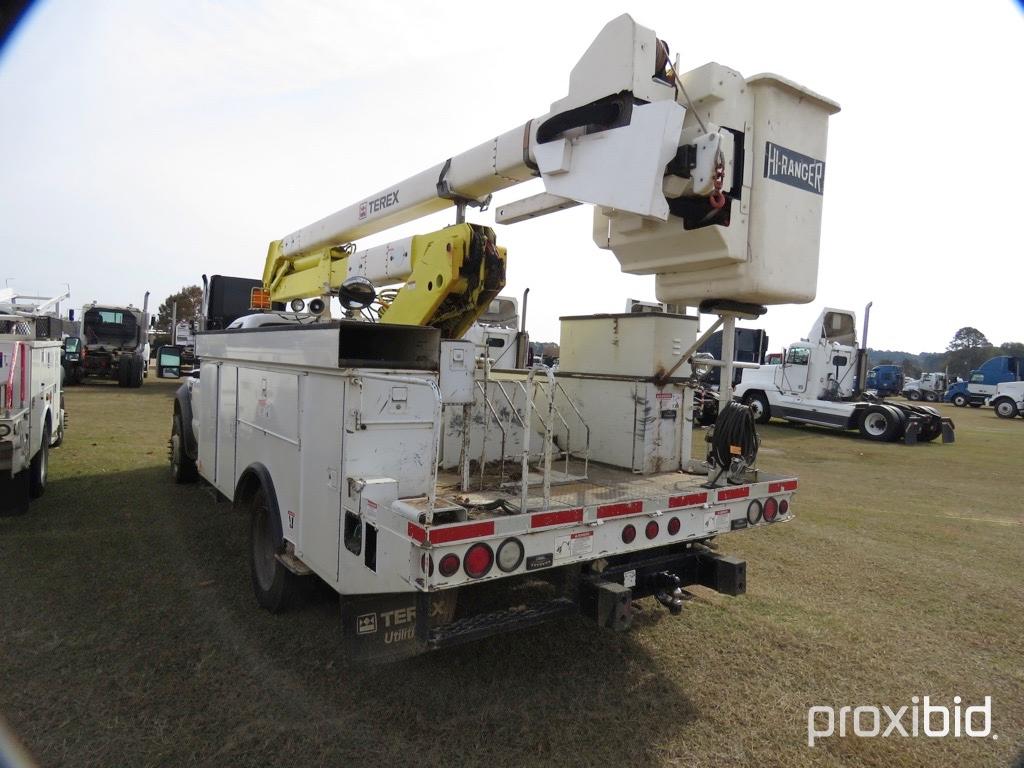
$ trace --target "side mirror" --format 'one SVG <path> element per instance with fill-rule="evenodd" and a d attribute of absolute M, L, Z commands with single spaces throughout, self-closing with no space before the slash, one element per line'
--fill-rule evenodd
<path fill-rule="evenodd" d="M 155 329 L 156 327 L 156 317 L 154 316 L 150 316 L 149 328 L 151 329 Z"/>
<path fill-rule="evenodd" d="M 179 348 L 174 346 L 162 346 L 158 348 L 156 356 L 156 373 L 158 378 L 180 378 L 181 374 L 181 352 Z"/>
<path fill-rule="evenodd" d="M 67 337 L 63 343 L 63 355 L 65 360 L 71 362 L 75 362 L 79 361 L 81 353 L 81 341 L 80 337 Z"/>

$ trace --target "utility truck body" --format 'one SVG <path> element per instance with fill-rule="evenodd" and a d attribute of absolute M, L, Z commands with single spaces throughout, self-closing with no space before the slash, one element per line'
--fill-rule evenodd
<path fill-rule="evenodd" d="M 730 400 L 736 319 L 757 319 L 769 304 L 812 300 L 816 285 L 828 118 L 837 104 L 774 74 L 748 78 L 714 63 L 683 74 L 669 59 L 668 45 L 624 14 L 606 25 L 571 73 L 568 94 L 545 113 L 270 243 L 264 266 L 260 307 L 252 285 L 251 316 L 230 309 L 221 279 L 211 279 L 205 292 L 203 330 L 195 337 L 200 369 L 177 393 L 170 444 L 172 472 L 182 482 L 202 477 L 249 515 L 251 583 L 259 603 L 274 612 L 285 608 L 297 577 L 316 575 L 340 594 L 343 631 L 354 653 L 391 659 L 581 612 L 616 630 L 629 627 L 632 599 L 652 595 L 675 614 L 682 610 L 688 585 L 703 585 L 734 596 L 746 590 L 745 562 L 714 551 L 711 540 L 791 519 L 796 477 L 760 470 L 751 413 Z M 495 224 L 509 225 L 585 203 L 594 205 L 593 241 L 615 254 L 626 273 L 654 274 L 660 302 L 695 305 L 718 320 L 701 333 L 697 316 L 643 312 L 562 318 L 560 370 L 524 366 L 525 334 L 516 333 L 516 360 L 504 357 L 515 328 L 498 322 L 471 336 L 504 286 L 507 255 L 492 227 L 466 222 L 467 210 L 489 206 L 493 194 L 539 177 L 545 192 L 496 206 Z M 693 355 L 718 327 L 723 329 L 722 408 L 705 463 L 692 459 Z M 454 225 L 364 248 L 362 239 L 454 205 Z M 331 319 L 331 299 L 337 296 L 344 319 Z"/>
<path fill-rule="evenodd" d="M 47 315 L 49 302 L 41 307 L 27 308 L 12 301 L 9 290 L 7 297 L 0 291 L 0 515 L 25 512 L 30 500 L 44 494 L 48 478 L 49 449 L 60 445 L 64 437 L 65 419 L 61 382 L 62 342 L 59 329 L 55 338 L 49 338 L 50 327 L 61 328 L 60 318 Z"/>

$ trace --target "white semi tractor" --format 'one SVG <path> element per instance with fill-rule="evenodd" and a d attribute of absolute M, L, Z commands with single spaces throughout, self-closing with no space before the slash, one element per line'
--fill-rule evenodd
<path fill-rule="evenodd" d="M 8 288 L 0 292 L 0 514 L 17 514 L 27 511 L 30 501 L 44 494 L 48 480 L 49 450 L 62 444 L 65 427 L 61 361 L 62 345 L 59 305 L 66 295 L 34 304 L 21 300 Z"/>
<path fill-rule="evenodd" d="M 825 308 L 804 340 L 789 345 L 778 364 L 743 370 L 741 382 L 736 388 L 736 396 L 753 408 L 760 422 L 765 423 L 773 417 L 793 422 L 843 430 L 857 430 L 867 439 L 891 442 L 903 439 L 906 443 L 929 442 L 941 436 L 944 442 L 954 442 L 953 423 L 933 408 L 873 397 L 859 389 L 858 382 L 864 380 L 866 339 L 858 346 L 855 313 L 849 310 Z"/>
<path fill-rule="evenodd" d="M 177 393 L 170 444 L 172 472 L 180 483 L 203 478 L 250 517 L 250 574 L 257 601 L 272 612 L 286 608 L 298 579 L 315 575 L 339 593 L 345 642 L 355 655 L 396 658 L 582 612 L 608 628 L 628 628 L 633 599 L 654 596 L 675 614 L 682 609 L 688 586 L 698 584 L 735 596 L 746 591 L 746 563 L 710 547 L 711 539 L 791 520 L 797 477 L 760 470 L 750 410 L 736 404 L 716 424 L 709 463 L 691 475 L 690 358 L 709 334 L 721 326 L 731 340 L 736 318 L 757 316 L 769 304 L 811 300 L 815 291 L 828 117 L 839 109 L 833 102 L 774 74 L 748 78 L 715 63 L 681 74 L 655 33 L 624 15 L 608 23 L 570 74 L 569 94 L 542 115 L 270 244 L 262 286 L 236 293 L 248 307 L 275 310 L 249 319 L 225 310 L 220 278 L 210 279 L 196 351 L 202 365 Z M 464 335 L 503 287 L 506 254 L 490 227 L 465 223 L 466 208 L 485 206 L 493 193 L 538 177 L 546 192 L 497 207 L 496 222 L 508 225 L 583 203 L 594 204 L 594 242 L 612 251 L 627 272 L 655 275 L 659 301 L 695 307 L 720 318 L 701 335 L 697 315 L 631 313 L 563 318 L 561 367 L 499 370 Z M 457 223 L 438 231 L 363 249 L 361 239 L 453 205 Z M 336 291 L 345 314 L 332 319 L 330 301 Z M 462 428 L 453 447 L 444 440 L 459 424 Z M 729 383 L 732 349 L 723 352 Z"/>
<path fill-rule="evenodd" d="M 985 405 L 992 407 L 997 415 L 1002 418 L 1012 419 L 1019 415 L 1024 417 L 1024 381 L 1016 381 L 1014 382 L 1002 382 L 996 385 L 995 392 L 985 401 Z"/>

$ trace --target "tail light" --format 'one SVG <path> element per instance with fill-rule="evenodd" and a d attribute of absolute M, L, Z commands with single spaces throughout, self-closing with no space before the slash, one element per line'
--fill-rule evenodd
<path fill-rule="evenodd" d="M 622 540 L 625 544 L 630 544 L 634 541 L 636 534 L 636 529 L 632 524 L 628 524 L 623 528 L 621 536 Z"/>
<path fill-rule="evenodd" d="M 747 515 L 747 520 L 750 525 L 755 525 L 761 520 L 763 507 L 761 502 L 755 499 L 748 504 Z"/>
<path fill-rule="evenodd" d="M 669 535 L 674 536 L 678 534 L 681 528 L 681 523 L 679 518 L 673 517 L 668 522 L 667 528 Z"/>
<path fill-rule="evenodd" d="M 781 500 L 779 503 L 779 513 L 784 516 L 788 513 L 789 508 L 789 504 L 788 500 Z"/>
<path fill-rule="evenodd" d="M 505 573 L 509 573 L 517 569 L 522 562 L 524 555 L 524 549 L 522 544 L 518 539 L 510 538 L 504 541 L 498 548 L 496 558 L 499 569 Z"/>
<path fill-rule="evenodd" d="M 657 522 L 652 520 L 648 522 L 645 528 L 645 534 L 648 539 L 652 540 L 656 538 L 659 532 L 659 526 Z"/>
<path fill-rule="evenodd" d="M 763 517 L 765 521 L 771 523 L 776 519 L 779 507 L 778 502 L 773 496 L 765 500 L 763 508 Z"/>
<path fill-rule="evenodd" d="M 460 563 L 459 557 L 453 553 L 449 553 L 442 557 L 438 566 L 438 569 L 441 575 L 447 578 L 453 576 L 458 570 Z"/>
<path fill-rule="evenodd" d="M 464 556 L 463 566 L 466 573 L 470 578 L 480 578 L 486 575 L 490 570 L 494 561 L 494 554 L 491 548 L 486 544 L 481 542 L 471 546 Z"/>

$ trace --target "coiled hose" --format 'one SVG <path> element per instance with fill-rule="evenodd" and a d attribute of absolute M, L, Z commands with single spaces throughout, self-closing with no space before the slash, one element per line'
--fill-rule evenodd
<path fill-rule="evenodd" d="M 741 458 L 747 467 L 753 466 L 758 452 L 759 438 L 756 431 L 754 414 L 750 407 L 735 401 L 727 402 L 720 410 L 709 440 L 710 444 L 708 460 L 723 469 L 729 469 L 733 458 Z"/>

